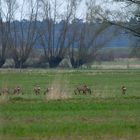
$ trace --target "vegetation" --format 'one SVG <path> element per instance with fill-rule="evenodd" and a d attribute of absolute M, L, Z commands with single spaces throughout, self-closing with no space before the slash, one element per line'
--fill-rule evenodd
<path fill-rule="evenodd" d="M 78 15 L 79 7 L 82 1 L 78 0 L 68 0 L 62 3 L 58 0 L 28 0 L 30 1 L 23 0 L 20 2 L 17 0 L 0 0 L 0 68 L 4 65 L 6 60 L 9 58 L 13 60 L 14 66 L 16 68 L 23 68 L 27 67 L 26 62 L 30 59 L 28 58 L 33 58 L 33 50 L 36 54 L 41 51 L 41 55 L 39 55 L 39 61 L 36 65 L 40 66 L 43 63 L 48 64 L 50 68 L 54 68 L 58 67 L 61 62 L 67 57 L 73 68 L 77 68 L 84 64 L 86 64 L 95 61 L 95 59 L 101 55 L 100 50 L 106 46 L 114 38 L 120 36 L 125 30 L 121 28 L 124 24 L 129 25 L 131 24 L 130 15 L 125 18 L 116 10 L 115 13 L 109 9 L 105 9 L 109 6 L 101 6 L 94 1 L 96 0 L 86 0 L 85 8 L 82 19 L 76 15 Z M 138 35 L 137 30 L 139 30 L 139 23 L 136 19 L 131 21 L 136 22 L 133 26 L 136 32 Z M 139 43 L 133 45 L 137 48 L 132 51 L 133 54 L 136 54 L 135 57 L 139 57 L 137 46 Z M 136 39 L 131 37 L 131 43 L 134 43 Z M 120 15 L 116 19 L 112 17 L 116 15 Z M 111 21 L 107 18 L 109 18 L 109 17 L 115 21 Z M 103 4 L 107 4 L 103 0 Z M 17 22 L 17 14 L 19 20 Z M 127 45 L 129 45 L 128 41 L 127 39 Z M 129 16 L 129 20 L 127 19 Z M 119 38 L 119 42 L 121 42 Z M 66 10 L 59 10 L 64 9 Z M 124 27 L 127 28 L 127 26 Z M 119 47 L 119 45 L 116 46 Z"/>
<path fill-rule="evenodd" d="M 140 140 L 140 117 L 139 119 L 140 111 L 140 98 L 139 93 L 140 89 L 139 85 L 140 81 L 140 70 L 117 70 L 102 70 L 98 71 L 84 70 L 80 71 L 67 70 L 63 71 L 49 70 L 48 71 L 42 70 L 28 70 L 24 70 L 20 72 L 16 71 L 0 71 L 0 82 L 1 88 L 5 86 L 12 88 L 17 85 L 21 85 L 24 95 L 0 95 L 0 133 L 1 139 L 9 140 L 28 139 L 40 140 L 47 139 L 82 139 L 101 139 L 105 140 L 120 139 L 131 139 Z M 43 91 L 48 87 L 52 87 L 54 85 L 53 87 L 58 88 L 57 93 L 66 92 L 67 98 L 48 98 L 48 95 L 43 95 Z M 92 95 L 75 95 L 74 90 L 77 86 L 82 84 L 87 84 L 92 90 Z M 35 84 L 39 84 L 41 88 L 41 95 L 34 95 L 33 89 Z M 121 95 L 121 86 L 124 85 L 127 87 L 126 95 Z"/>

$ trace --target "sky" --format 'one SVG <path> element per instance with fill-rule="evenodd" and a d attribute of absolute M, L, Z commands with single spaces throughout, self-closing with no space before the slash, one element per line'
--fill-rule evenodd
<path fill-rule="evenodd" d="M 78 18 L 84 18 L 85 16 L 86 10 L 85 1 L 87 0 L 81 0 L 81 1 L 77 8 L 77 14 L 76 14 Z M 57 11 L 61 12 L 65 12 L 63 11 L 67 8 L 65 6 L 66 0 L 56 0 L 58 1 L 58 5 L 62 5 L 61 6 L 57 8 Z M 20 19 L 21 11 L 19 11 L 16 16 L 17 19 Z M 23 0 L 18 0 L 19 5 L 21 6 L 23 4 Z M 24 11 L 25 9 L 24 13 L 27 13 L 27 9 L 28 10 L 25 5 Z M 50 0 L 52 2 L 55 0 Z"/>
<path fill-rule="evenodd" d="M 113 14 L 113 11 L 115 16 L 121 16 L 119 15 L 115 15 L 116 12 L 114 11 L 120 11 L 120 13 L 125 15 L 126 14 L 126 10 L 129 8 L 125 6 L 127 5 L 123 5 L 125 4 L 121 2 L 116 4 L 117 3 L 110 3 L 104 2 L 102 2 L 106 0 L 94 0 L 92 0 L 94 1 L 96 5 L 102 5 L 102 8 L 106 10 L 108 9 L 112 11 Z M 17 0 L 17 4 L 18 3 L 15 7 L 16 10 L 14 12 L 14 19 L 19 20 L 21 19 L 21 12 L 22 14 L 22 19 L 28 19 L 29 13 L 29 0 Z M 84 19 L 85 19 L 86 13 L 86 9 L 87 11 L 85 4 L 87 0 L 81 0 L 81 3 L 78 5 L 77 10 L 77 15 L 76 13 L 77 18 Z M 67 0 L 57 0 L 59 6 L 57 7 L 57 11 L 60 13 L 64 13 L 66 8 L 66 4 L 65 4 Z M 5 13 L 6 16 L 7 10 L 6 6 L 3 2 L 1 6 L 2 7 L 3 13 Z M 52 4 L 54 0 L 50 0 L 51 2 Z M 25 2 L 23 4 L 23 1 L 27 1 Z M 40 16 L 39 18 L 41 19 L 42 17 Z M 0 0 L 0 1 L 4 1 L 2 0 Z M 107 0 L 107 1 L 111 1 L 109 0 Z M 39 10 L 42 11 L 42 9 Z M 128 12 L 127 13 L 128 15 Z M 3 15 L 4 17 L 4 14 Z"/>

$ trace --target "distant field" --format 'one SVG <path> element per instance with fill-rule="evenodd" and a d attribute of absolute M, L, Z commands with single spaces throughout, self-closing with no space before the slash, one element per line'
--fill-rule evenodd
<path fill-rule="evenodd" d="M 14 71 L 10 70 L 0 70 L 0 88 L 6 87 L 11 88 L 15 87 L 17 85 L 21 86 L 23 90 L 24 95 L 12 95 L 0 96 L 0 140 L 44 140 L 48 139 L 57 140 L 75 140 L 79 139 L 84 140 L 121 140 L 140 140 L 140 70 L 39 70 L 22 70 L 21 73 L 18 69 Z M 92 95 L 74 95 L 74 89 L 81 84 L 87 84 L 92 90 Z M 49 95 L 43 95 L 44 90 L 48 87 L 53 87 L 57 90 L 55 90 L 54 98 L 49 99 Z M 41 88 L 41 95 L 36 96 L 33 92 L 33 88 L 37 83 Z M 127 95 L 121 95 L 121 86 L 123 85 L 127 86 Z M 61 93 L 61 96 L 56 95 Z"/>
<path fill-rule="evenodd" d="M 99 69 L 121 69 L 119 70 L 124 69 L 140 69 L 140 58 L 119 58 L 117 59 L 113 60 L 115 61 L 95 61 L 92 63 L 86 64 L 81 67 L 84 69 L 97 69 L 101 70 Z M 14 64 L 13 60 L 9 59 L 7 59 L 5 64 L 4 66 L 5 68 L 14 67 Z M 39 61 L 38 60 L 37 58 L 35 59 L 30 59 L 27 61 L 27 65 L 29 65 L 29 67 L 32 67 L 32 64 Z M 45 64 L 46 66 L 47 69 L 48 67 L 47 63 L 46 65 L 45 63 L 44 66 L 45 68 Z M 116 50 L 120 52 L 121 51 L 123 50 Z"/>
<path fill-rule="evenodd" d="M 131 59 L 127 58 L 125 60 L 125 58 L 123 59 L 119 58 L 121 59 L 116 59 L 113 61 L 108 61 L 94 62 L 92 66 L 91 64 L 91 68 L 94 69 L 140 69 L 140 59 L 135 59 L 131 58 L 133 59 L 129 58 Z"/>

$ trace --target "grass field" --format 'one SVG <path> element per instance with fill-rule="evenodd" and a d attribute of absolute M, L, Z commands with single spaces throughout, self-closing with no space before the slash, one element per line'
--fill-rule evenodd
<path fill-rule="evenodd" d="M 0 140 L 49 140 L 75 140 L 79 139 L 84 140 L 140 140 L 140 70 L 98 70 L 100 71 L 86 70 L 76 71 L 70 70 L 60 71 L 52 70 L 32 70 L 14 71 L 2 70 L 0 73 L 0 88 L 5 87 L 12 88 L 17 85 L 21 85 L 24 95 L 10 95 L 0 96 Z M 92 90 L 92 95 L 74 95 L 74 89 L 81 84 L 87 84 Z M 47 95 L 43 95 L 44 88 L 52 86 L 56 88 L 54 98 L 49 99 Z M 42 94 L 37 96 L 33 92 L 33 88 L 36 83 L 40 85 Z M 121 85 L 125 85 L 127 88 L 127 95 L 121 95 Z M 61 97 L 57 95 L 61 93 Z M 65 95 L 64 99 L 62 95 Z"/>

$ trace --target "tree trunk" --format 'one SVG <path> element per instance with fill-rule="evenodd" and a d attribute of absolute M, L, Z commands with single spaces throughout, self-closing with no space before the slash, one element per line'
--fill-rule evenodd
<path fill-rule="evenodd" d="M 50 68 L 56 68 L 62 60 L 64 58 L 62 58 L 58 56 L 56 57 L 51 57 L 49 60 L 49 64 Z"/>
<path fill-rule="evenodd" d="M 73 58 L 71 58 L 71 63 L 73 67 L 73 68 L 77 68 L 83 65 L 84 63 L 82 59 L 78 60 L 76 58 L 76 60 Z"/>
<path fill-rule="evenodd" d="M 25 68 L 25 67 L 24 63 L 26 62 L 19 60 L 14 60 L 15 66 L 15 68 L 18 68 L 16 69 L 21 68 Z"/>
<path fill-rule="evenodd" d="M 4 65 L 5 61 L 5 59 L 1 59 L 0 62 L 0 68 Z"/>

